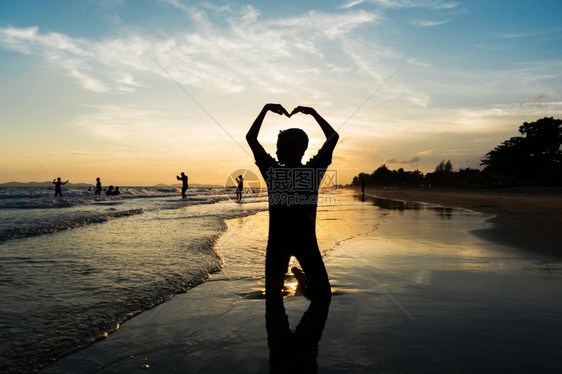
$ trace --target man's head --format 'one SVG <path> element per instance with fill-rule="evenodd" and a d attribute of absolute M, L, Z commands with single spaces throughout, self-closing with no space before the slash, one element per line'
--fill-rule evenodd
<path fill-rule="evenodd" d="M 307 149 L 309 140 L 307 135 L 303 130 L 296 128 L 292 128 L 290 129 L 279 131 L 277 145 L 277 151 L 276 153 L 280 164 L 290 166 L 300 164 L 302 157 Z"/>

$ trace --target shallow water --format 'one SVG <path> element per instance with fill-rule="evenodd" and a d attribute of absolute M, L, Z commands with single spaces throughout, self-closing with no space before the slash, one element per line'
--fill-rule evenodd
<path fill-rule="evenodd" d="M 4 208 L 0 209 L 0 230 L 3 234 L 0 244 L 0 372 L 32 372 L 72 351 L 88 345 L 114 331 L 127 319 L 201 283 L 212 273 L 221 268 L 221 258 L 214 248 L 215 241 L 225 229 L 224 219 L 252 214 L 265 208 L 264 198 L 245 204 L 237 204 L 227 199 L 220 190 L 213 193 L 206 191 L 193 192 L 187 201 L 180 199 L 175 191 L 168 194 L 157 191 L 150 193 L 129 194 L 122 197 L 97 200 L 81 192 L 68 193 L 63 207 L 50 196 L 26 194 L 9 197 L 3 196 Z"/>
<path fill-rule="evenodd" d="M 334 295 L 319 347 L 318 364 L 322 373 L 390 373 L 557 372 L 562 342 L 562 259 L 528 252 L 484 240 L 472 232 L 494 229 L 487 221 L 491 215 L 468 210 L 421 203 L 379 199 L 375 196 L 337 194 L 337 203 L 319 207 L 317 233 L 331 281 Z M 246 289 L 251 283 L 234 284 L 230 275 L 249 274 L 237 267 L 239 254 L 229 248 L 221 250 L 225 263 L 225 272 L 230 290 L 249 300 L 263 298 L 264 287 L 263 270 L 264 251 L 249 241 L 247 237 L 262 230 L 260 243 L 265 243 L 267 223 L 265 212 L 258 215 L 228 222 L 229 230 L 219 241 L 219 245 L 230 235 L 232 248 L 251 246 L 253 255 L 247 261 L 254 264 L 254 288 Z M 237 332 L 235 353 L 248 359 L 235 372 L 259 372 L 267 367 L 266 341 L 262 330 L 260 347 L 255 341 L 259 333 Z M 289 296 L 284 302 L 292 331 L 299 323 L 308 305 L 306 298 Z M 201 343 L 197 352 L 214 362 L 230 358 L 206 349 L 207 345 L 220 344 L 221 334 L 217 332 L 217 338 L 209 337 Z M 251 313 L 248 306 L 230 314 L 244 320 L 243 313 Z M 188 371 L 203 364 L 185 362 L 179 367 Z M 289 277 L 286 282 L 287 288 L 296 288 L 297 282 Z M 265 306 L 252 304 L 261 309 L 253 312 L 262 317 Z"/>
<path fill-rule="evenodd" d="M 398 373 L 557 372 L 562 332 L 562 303 L 560 299 L 562 268 L 560 259 L 546 257 L 487 242 L 469 232 L 490 228 L 487 215 L 467 210 L 395 201 L 388 202 L 342 193 L 336 195 L 337 202 L 319 207 L 317 232 L 334 292 L 325 327 L 319 343 L 317 361 L 320 373 Z M 226 265 L 207 282 L 178 297 L 132 319 L 116 334 L 47 368 L 44 372 L 132 372 L 149 365 L 151 371 L 171 373 L 199 372 L 262 373 L 269 370 L 265 313 L 263 272 L 267 229 L 267 211 L 250 216 L 228 220 L 228 230 L 216 243 Z M 294 332 L 310 302 L 295 291 L 284 300 L 290 326 Z M 293 288 L 297 284 L 288 276 L 287 285 Z"/>
<path fill-rule="evenodd" d="M 337 251 L 328 260 L 335 287 L 341 289 L 340 296 L 333 299 L 332 308 L 339 316 L 329 315 L 318 360 L 325 365 L 322 372 L 333 373 L 408 372 L 414 373 L 457 372 L 461 373 L 484 372 L 557 372 L 562 341 L 558 338 L 562 335 L 562 259 L 522 251 L 499 244 L 487 242 L 474 235 L 470 231 L 493 229 L 485 220 L 491 216 L 463 209 L 453 209 L 427 204 L 413 204 L 414 208 L 403 202 L 381 203 L 378 199 L 366 197 L 364 204 L 372 204 L 385 218 L 376 231 L 342 244 L 342 251 Z M 359 220 L 368 218 L 358 213 Z"/>

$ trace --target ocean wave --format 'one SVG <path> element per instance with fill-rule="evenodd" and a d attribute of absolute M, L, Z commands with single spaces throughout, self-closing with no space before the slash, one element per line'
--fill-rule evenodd
<path fill-rule="evenodd" d="M 53 222 L 31 225 L 26 225 L 0 230 L 0 243 L 10 240 L 43 235 L 85 226 L 96 223 L 106 222 L 116 218 L 133 216 L 134 215 L 142 214 L 145 211 L 142 208 L 123 211 L 118 211 L 93 215 L 85 215 L 57 222 Z"/>
<path fill-rule="evenodd" d="M 63 197 L 54 198 L 53 193 L 37 188 L 13 188 L 9 189 L 0 189 L 0 209 L 41 209 L 67 207 L 92 203 L 119 200 L 126 198 L 140 197 L 153 195 L 157 198 L 158 194 L 151 194 L 151 192 L 142 188 L 138 188 L 123 190 L 120 196 L 109 196 L 103 195 L 99 197 L 95 196 L 93 192 L 85 189 L 71 188 L 63 191 Z"/>
<path fill-rule="evenodd" d="M 63 191 L 63 197 L 55 198 L 52 193 L 34 190 L 4 191 L 0 190 L 0 209 L 38 209 L 61 208 L 89 204 L 115 204 L 121 201 L 128 201 L 135 199 L 176 198 L 180 196 L 177 188 L 164 189 L 146 188 L 123 188 L 120 195 L 114 196 L 103 195 L 98 197 L 94 195 L 92 191 L 82 190 L 73 190 Z M 187 192 L 187 200 L 191 205 L 201 203 L 215 202 L 227 198 L 222 189 L 194 189 Z"/>

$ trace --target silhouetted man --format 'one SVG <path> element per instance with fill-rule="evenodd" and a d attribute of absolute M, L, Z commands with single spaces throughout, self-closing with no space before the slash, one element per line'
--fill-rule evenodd
<path fill-rule="evenodd" d="M 62 196 L 62 191 L 61 186 L 67 183 L 68 183 L 68 179 L 66 182 L 61 182 L 61 177 L 59 177 L 55 180 L 53 180 L 53 184 L 55 184 L 55 198 L 56 198 L 58 194 L 61 198 Z"/>
<path fill-rule="evenodd" d="M 176 176 L 177 180 L 181 180 L 182 182 L 182 199 L 187 199 L 186 192 L 188 188 L 188 179 L 187 174 L 186 176 L 184 172 L 181 172 L 181 178 L 180 176 Z"/>
<path fill-rule="evenodd" d="M 236 198 L 237 202 L 241 202 L 242 198 L 243 184 L 243 177 L 244 176 L 240 175 L 236 178 L 237 183 Z"/>
<path fill-rule="evenodd" d="M 281 295 L 290 258 L 292 255 L 296 257 L 302 267 L 310 285 L 308 292 L 311 298 L 319 296 L 331 297 L 331 290 L 328 277 L 318 245 L 315 230 L 318 193 L 319 186 L 326 169 L 331 164 L 332 154 L 339 137 L 335 130 L 312 108 L 299 106 L 290 114 L 279 104 L 266 104 L 252 125 L 246 137 L 262 175 L 267 184 L 269 204 L 269 234 L 266 255 L 266 303 L 282 301 Z M 295 114 L 300 113 L 313 116 L 323 131 L 327 139 L 317 154 L 304 165 L 300 162 L 308 145 L 308 137 L 302 129 L 288 129 L 279 133 L 276 153 L 278 161 L 267 153 L 257 139 L 263 121 L 268 111 L 289 117 Z"/>
<path fill-rule="evenodd" d="M 102 187 L 101 182 L 99 177 L 97 177 L 96 180 L 95 196 L 101 196 Z"/>

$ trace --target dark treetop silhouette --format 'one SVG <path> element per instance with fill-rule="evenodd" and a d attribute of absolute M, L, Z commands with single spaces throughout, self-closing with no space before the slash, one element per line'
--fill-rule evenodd
<path fill-rule="evenodd" d="M 519 127 L 519 131 L 523 136 L 510 138 L 487 153 L 485 158 L 481 160 L 481 165 L 485 165 L 485 172 L 512 178 L 527 184 L 552 185 L 562 185 L 562 120 L 546 117 L 530 123 L 525 122 Z"/>
<path fill-rule="evenodd" d="M 558 186 L 562 185 L 562 120 L 551 117 L 545 117 L 532 122 L 525 122 L 519 127 L 519 131 L 523 136 L 512 137 L 496 147 L 485 155 L 481 162 L 484 167 L 482 171 L 470 168 L 459 169 L 455 172 L 450 160 L 443 160 L 436 166 L 435 171 L 423 175 L 419 170 L 407 171 L 401 168 L 397 170 L 390 170 L 384 163 L 371 174 L 361 173 L 353 178 L 352 186 L 359 187 L 364 179 L 369 186 L 425 186 L 470 187 L 529 185 Z"/>

